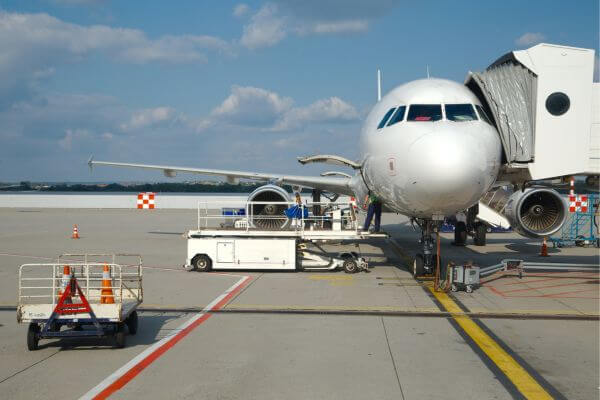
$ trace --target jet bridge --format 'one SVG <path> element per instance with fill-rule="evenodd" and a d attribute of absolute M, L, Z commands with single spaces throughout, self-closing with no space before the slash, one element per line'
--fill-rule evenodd
<path fill-rule="evenodd" d="M 515 182 L 544 179 L 577 174 L 600 175 L 600 84 L 593 83 L 594 65 L 594 50 L 548 44 L 540 44 L 528 49 L 511 52 L 501 57 L 482 72 L 468 73 L 465 83 L 478 97 L 498 130 L 503 146 L 504 166 L 500 180 Z"/>

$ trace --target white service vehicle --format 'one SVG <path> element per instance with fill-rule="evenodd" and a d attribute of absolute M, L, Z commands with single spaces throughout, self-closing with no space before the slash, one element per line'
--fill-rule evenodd
<path fill-rule="evenodd" d="M 328 252 L 321 247 L 320 243 L 353 241 L 359 251 L 358 241 L 375 237 L 386 237 L 386 234 L 359 231 L 356 221 L 356 216 L 351 203 L 309 203 L 301 205 L 300 218 L 290 219 L 283 224 L 281 215 L 253 215 L 252 210 L 257 206 L 256 202 L 247 202 L 244 209 L 249 213 L 237 213 L 233 215 L 224 211 L 231 207 L 222 208 L 222 214 L 210 214 L 210 210 L 216 210 L 221 204 L 209 206 L 205 203 L 199 206 L 199 214 L 198 229 L 187 232 L 187 258 L 184 267 L 187 271 L 234 270 L 330 270 L 342 269 L 348 273 L 355 273 L 361 270 L 368 270 L 368 264 L 358 251 Z M 305 218 L 304 208 L 313 209 L 317 206 L 330 208 L 320 216 L 309 216 Z M 270 206 L 283 209 L 297 204 L 293 202 L 271 202 Z M 210 221 L 220 222 L 220 227 L 215 227 Z M 273 229 L 264 228 L 273 225 Z M 278 220 L 277 224 L 269 223 Z"/>

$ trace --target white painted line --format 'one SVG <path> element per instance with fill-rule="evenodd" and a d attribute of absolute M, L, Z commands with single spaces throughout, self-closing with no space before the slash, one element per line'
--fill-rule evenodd
<path fill-rule="evenodd" d="M 170 348 L 177 342 L 210 316 L 207 312 L 221 308 L 234 295 L 245 286 L 245 284 L 252 278 L 249 276 L 244 276 L 237 282 L 207 305 L 202 311 L 196 314 L 184 323 L 178 327 L 169 335 L 151 346 L 135 357 L 82 396 L 79 399 L 102 399 L 106 398 L 118 390 L 137 375 L 142 370 Z"/>

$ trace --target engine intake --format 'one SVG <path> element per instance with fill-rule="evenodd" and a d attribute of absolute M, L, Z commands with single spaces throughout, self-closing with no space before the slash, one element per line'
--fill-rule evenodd
<path fill-rule="evenodd" d="M 286 204 L 276 204 L 278 203 L 291 201 L 289 193 L 279 186 L 271 185 L 265 185 L 258 188 L 249 195 L 248 202 L 260 202 L 265 204 L 250 204 L 248 217 L 251 225 L 257 228 L 273 230 L 282 229 L 290 222 L 283 212 L 290 206 Z"/>
<path fill-rule="evenodd" d="M 555 233 L 561 228 L 565 221 L 567 216 L 568 210 L 566 203 L 559 193 L 554 190 L 545 188 L 529 188 L 524 191 L 519 191 L 512 194 L 509 199 L 504 210 L 504 214 L 516 231 L 524 236 L 535 238 L 547 237 Z"/>

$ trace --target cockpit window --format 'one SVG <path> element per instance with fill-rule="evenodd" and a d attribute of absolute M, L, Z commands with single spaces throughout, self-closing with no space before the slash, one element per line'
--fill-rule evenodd
<path fill-rule="evenodd" d="M 404 120 L 405 110 L 406 112 L 406 106 L 399 106 L 394 114 L 390 119 L 387 125 L 387 126 L 391 126 L 403 120 Z"/>
<path fill-rule="evenodd" d="M 477 116 L 473 107 L 471 104 L 446 104 L 445 107 L 446 119 L 452 121 L 459 122 L 468 121 L 472 121 L 477 120 Z"/>
<path fill-rule="evenodd" d="M 484 110 L 481 105 L 476 105 L 476 108 L 481 120 L 485 121 L 486 122 L 491 125 L 492 125 L 491 119 L 489 118 Z"/>
<path fill-rule="evenodd" d="M 387 111 L 387 113 L 386 113 L 381 121 L 378 126 L 377 129 L 381 129 L 383 128 L 390 117 L 395 110 L 396 108 L 394 107 Z"/>
<path fill-rule="evenodd" d="M 410 106 L 408 114 L 407 121 L 437 121 L 442 119 L 442 110 L 441 105 L 424 105 L 414 104 Z"/>

